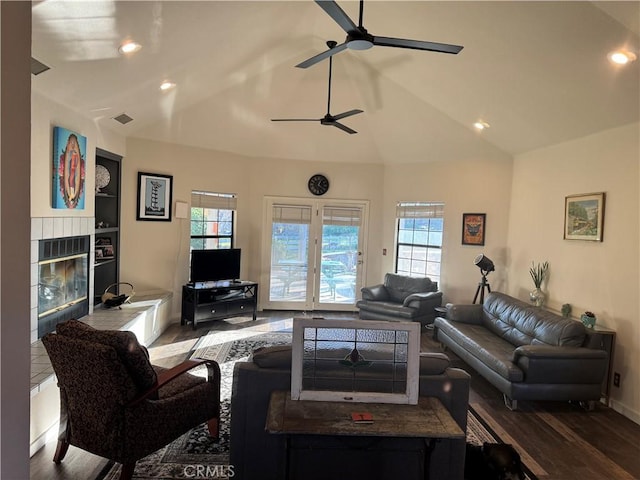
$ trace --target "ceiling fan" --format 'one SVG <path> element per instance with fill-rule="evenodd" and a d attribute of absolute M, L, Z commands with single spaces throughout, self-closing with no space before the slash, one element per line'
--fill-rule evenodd
<path fill-rule="evenodd" d="M 431 51 L 443 53 L 456 54 L 462 50 L 463 46 L 454 45 L 432 42 L 385 37 L 372 36 L 362 25 L 364 0 L 360 0 L 359 21 L 358 27 L 333 0 L 314 0 L 347 34 L 345 42 L 329 50 L 314 56 L 300 63 L 295 67 L 307 68 L 325 59 L 342 51 L 347 48 L 355 50 L 365 50 L 371 48 L 373 45 Z"/>
<path fill-rule="evenodd" d="M 327 112 L 325 116 L 321 118 L 311 119 L 271 119 L 275 122 L 294 121 L 319 121 L 323 125 L 327 125 L 336 127 L 350 134 L 354 134 L 358 132 L 338 122 L 338 120 L 361 113 L 363 113 L 363 110 L 355 109 L 335 115 L 330 115 L 331 90 L 332 68 L 332 59 L 329 55 L 329 74 L 328 91 Z M 326 42 L 330 51 L 337 46 L 337 42 L 331 40 Z"/>

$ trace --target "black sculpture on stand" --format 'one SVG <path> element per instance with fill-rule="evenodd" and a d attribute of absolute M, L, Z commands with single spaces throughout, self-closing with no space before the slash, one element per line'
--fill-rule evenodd
<path fill-rule="evenodd" d="M 493 262 L 489 258 L 482 254 L 479 255 L 474 258 L 474 264 L 480 268 L 481 273 L 482 277 L 479 283 L 473 300 L 474 305 L 477 301 L 479 295 L 480 297 L 480 303 L 481 305 L 484 301 L 485 288 L 490 294 L 491 290 L 490 285 L 487 281 L 487 275 L 491 272 L 495 270 L 495 266 Z"/>

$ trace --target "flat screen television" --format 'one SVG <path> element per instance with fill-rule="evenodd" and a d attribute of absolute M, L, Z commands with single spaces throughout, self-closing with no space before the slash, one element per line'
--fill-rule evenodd
<path fill-rule="evenodd" d="M 232 281 L 240 278 L 240 273 L 241 249 L 207 249 L 203 250 L 191 250 L 191 268 L 190 279 L 191 283 L 227 280 Z"/>

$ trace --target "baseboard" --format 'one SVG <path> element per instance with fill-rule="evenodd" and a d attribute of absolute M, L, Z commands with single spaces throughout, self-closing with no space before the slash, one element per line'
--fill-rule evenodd
<path fill-rule="evenodd" d="M 57 421 L 56 423 L 34 440 L 30 445 L 30 458 L 48 443 L 56 439 L 58 434 L 59 424 Z"/>
<path fill-rule="evenodd" d="M 640 425 L 640 412 L 635 411 L 629 408 L 625 405 L 615 400 L 611 399 L 610 402 L 610 407 L 615 411 L 619 413 L 629 419 L 635 423 Z"/>

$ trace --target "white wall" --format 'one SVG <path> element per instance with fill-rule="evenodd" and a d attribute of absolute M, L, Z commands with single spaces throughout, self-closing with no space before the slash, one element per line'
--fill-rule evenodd
<path fill-rule="evenodd" d="M 383 188 L 383 166 L 328 162 L 306 162 L 261 158 L 252 158 L 221 152 L 131 138 L 127 143 L 127 156 L 123 162 L 122 207 L 122 235 L 121 280 L 133 283 L 137 290 L 163 289 L 174 291 L 174 316 L 179 319 L 181 287 L 188 279 L 189 249 L 189 219 L 174 219 L 170 222 L 136 221 L 137 176 L 139 171 L 173 175 L 173 214 L 176 201 L 189 202 L 192 189 L 238 194 L 237 247 L 243 249 L 242 278 L 258 281 L 260 277 L 263 225 L 263 197 L 270 196 L 312 197 L 307 188 L 308 178 L 315 173 L 325 173 L 331 181 L 331 188 L 324 198 L 370 200 L 370 212 L 380 211 Z M 369 246 L 379 250 L 380 218 L 371 214 Z M 374 262 L 367 271 L 371 281 L 379 281 L 378 275 L 370 273 L 380 268 Z"/>
<path fill-rule="evenodd" d="M 31 116 L 32 123 L 31 136 L 31 217 L 93 217 L 95 206 L 95 153 L 97 147 L 124 156 L 126 152 L 125 138 L 105 128 L 99 128 L 95 122 L 82 116 L 65 106 L 51 101 L 36 92 L 32 92 Z M 81 210 L 71 209 L 55 209 L 51 208 L 52 186 L 52 134 L 54 125 L 66 128 L 87 137 L 86 167 L 85 178 L 85 208 Z"/>
<path fill-rule="evenodd" d="M 548 295 L 548 306 L 558 311 L 563 303 L 572 304 L 574 317 L 589 309 L 597 314 L 597 323 L 617 331 L 613 369 L 621 374 L 621 388 L 612 387 L 613 407 L 640 423 L 640 273 L 639 198 L 640 125 L 636 123 L 569 142 L 520 155 L 515 160 L 507 245 L 508 293 L 525 300 L 534 286 L 528 272 L 532 261 L 550 261 L 549 282 L 544 288 Z M 565 195 L 606 192 L 603 242 L 563 240 Z"/>
<path fill-rule="evenodd" d="M 511 197 L 512 163 L 509 156 L 496 151 L 491 158 L 487 156 L 453 162 L 441 162 L 387 167 L 385 171 L 384 188 L 384 228 L 382 248 L 387 248 L 387 256 L 382 258 L 382 272 L 393 271 L 396 207 L 398 201 L 417 201 L 444 202 L 445 206 L 442 270 L 440 288 L 443 292 L 443 302 L 471 303 L 482 275 L 472 261 L 481 252 L 494 261 L 497 270 L 487 276 L 492 290 L 505 290 L 505 252 L 509 207 Z M 486 234 L 484 246 L 462 245 L 462 213 L 486 213 Z M 373 254 L 381 255 L 381 249 Z"/>

